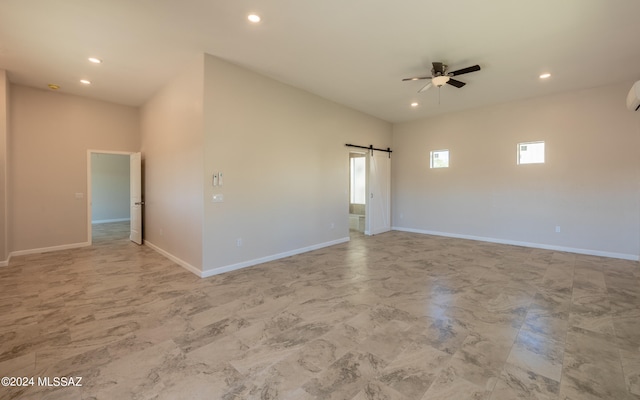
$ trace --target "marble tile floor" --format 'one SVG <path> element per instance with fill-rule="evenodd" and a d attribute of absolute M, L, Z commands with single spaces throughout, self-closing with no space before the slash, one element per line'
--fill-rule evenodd
<path fill-rule="evenodd" d="M 423 399 L 551 400 L 640 399 L 640 267 L 636 262 L 392 231 L 372 237 L 356 235 L 347 243 L 201 280 L 145 246 L 137 246 L 126 239 L 128 227 L 119 223 L 96 227 L 93 247 L 18 257 L 0 271 L 0 376 L 29 377 L 82 377 L 82 387 L 0 387 L 0 399 Z"/>

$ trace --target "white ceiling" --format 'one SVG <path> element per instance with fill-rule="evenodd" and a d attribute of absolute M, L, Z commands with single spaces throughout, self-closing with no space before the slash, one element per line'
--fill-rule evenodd
<path fill-rule="evenodd" d="M 640 0 L 447 0 L 113 0 L 1 0 L 0 5 L 0 68 L 8 70 L 11 82 L 46 89 L 48 83 L 59 84 L 62 92 L 139 107 L 198 54 L 205 52 L 299 88 L 391 122 L 407 121 L 441 113 L 552 93 L 640 79 Z M 432 61 L 443 61 L 454 70 L 479 63 L 483 70 L 458 77 L 468 85 L 459 89 L 449 85 L 417 94 L 425 82 L 404 82 L 400 79 L 417 75 L 429 75 Z M 263 21 L 253 26 L 245 19 L 251 11 L 260 14 Z M 98 66 L 86 61 L 91 55 L 105 60 Z M 542 82 L 537 75 L 548 71 L 554 76 Z M 78 83 L 83 78 L 94 82 L 89 87 Z M 415 100 L 421 105 L 414 109 L 408 105 Z"/>

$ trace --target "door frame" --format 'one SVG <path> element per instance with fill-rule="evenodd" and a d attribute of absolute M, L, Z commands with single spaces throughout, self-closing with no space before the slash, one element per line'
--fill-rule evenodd
<path fill-rule="evenodd" d="M 350 150 L 347 154 L 348 158 L 348 163 L 347 167 L 348 171 L 347 196 L 348 211 L 349 219 L 351 214 L 351 175 L 352 173 L 351 168 L 351 164 L 352 154 L 357 154 L 362 156 L 365 160 L 365 201 L 364 205 L 365 213 L 365 227 L 362 232 L 364 234 L 368 222 L 366 222 L 368 217 L 367 213 L 369 190 L 369 186 L 368 157 L 368 150 Z M 347 220 L 348 224 L 350 224 L 350 220 Z"/>
<path fill-rule="evenodd" d="M 87 209 L 87 241 L 89 245 L 92 245 L 92 176 L 92 164 L 91 162 L 92 154 L 130 155 L 134 154 L 139 152 L 131 151 L 117 151 L 105 150 L 87 149 L 87 195 L 86 197 L 87 201 L 86 205 Z"/>

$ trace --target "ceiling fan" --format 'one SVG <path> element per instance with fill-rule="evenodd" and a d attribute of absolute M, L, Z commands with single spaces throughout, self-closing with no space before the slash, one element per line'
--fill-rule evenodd
<path fill-rule="evenodd" d="M 440 62 L 433 62 L 432 76 L 418 77 L 406 78 L 401 81 L 410 81 L 430 79 L 430 82 L 419 90 L 418 93 L 426 91 L 433 85 L 437 87 L 441 87 L 445 84 L 447 84 L 460 88 L 467 84 L 451 77 L 481 70 L 479 65 L 472 66 L 454 71 L 447 71 L 448 66 Z"/>

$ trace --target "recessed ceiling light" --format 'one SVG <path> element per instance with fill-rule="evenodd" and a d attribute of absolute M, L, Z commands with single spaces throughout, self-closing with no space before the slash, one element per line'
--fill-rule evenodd
<path fill-rule="evenodd" d="M 420 103 L 414 102 L 412 104 L 411 102 L 411 107 L 417 107 L 419 104 Z"/>
<path fill-rule="evenodd" d="M 56 90 L 60 89 L 60 86 L 59 85 L 50 83 L 49 85 L 48 83 L 48 88 L 52 90 Z"/>
<path fill-rule="evenodd" d="M 261 21 L 261 17 L 259 15 L 255 14 L 251 14 L 247 17 L 249 21 L 253 23 L 257 23 Z"/>
<path fill-rule="evenodd" d="M 542 79 L 546 79 L 552 76 L 551 75 L 550 73 L 544 73 L 545 74 L 542 74 L 538 77 Z"/>
<path fill-rule="evenodd" d="M 91 83 L 90 81 L 85 79 L 81 79 L 80 82 L 85 85 L 90 85 Z"/>
<path fill-rule="evenodd" d="M 94 57 L 91 57 L 87 59 L 92 63 L 98 64 L 102 63 L 102 60 Z"/>

